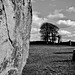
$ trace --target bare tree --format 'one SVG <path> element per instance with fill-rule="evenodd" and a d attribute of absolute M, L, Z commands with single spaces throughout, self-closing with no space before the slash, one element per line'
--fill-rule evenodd
<path fill-rule="evenodd" d="M 31 30 L 32 14 L 32 9 L 31 0 L 0 0 L 0 75 L 21 75 L 23 67 L 25 66 L 27 58 L 28 58 L 29 46 L 30 30 Z"/>

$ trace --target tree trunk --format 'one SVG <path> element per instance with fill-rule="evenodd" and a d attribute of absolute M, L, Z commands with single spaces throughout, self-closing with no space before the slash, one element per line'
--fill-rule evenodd
<path fill-rule="evenodd" d="M 29 46 L 30 30 L 31 30 L 32 14 L 32 10 L 31 1 L 29 0 L 0 0 L 0 75 L 21 75 L 24 65 L 25 66 L 27 58 L 28 58 Z"/>

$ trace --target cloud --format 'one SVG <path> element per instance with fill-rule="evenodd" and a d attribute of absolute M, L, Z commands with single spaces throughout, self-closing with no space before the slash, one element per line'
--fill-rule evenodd
<path fill-rule="evenodd" d="M 47 21 L 47 19 L 45 18 L 39 17 L 40 13 L 41 12 L 35 12 L 37 11 L 33 12 L 33 18 L 31 31 L 31 35 L 30 40 L 33 41 L 40 40 L 40 35 L 39 30 L 40 32 L 40 27 L 42 23 Z"/>
<path fill-rule="evenodd" d="M 51 1 L 55 1 L 57 0 L 53 0 Z"/>
<path fill-rule="evenodd" d="M 35 40 L 39 41 L 40 39 L 40 32 L 39 34 L 40 29 L 38 28 L 32 28 L 31 31 L 31 35 L 30 40 L 33 41 L 37 41 Z"/>
<path fill-rule="evenodd" d="M 66 30 L 59 30 L 59 34 L 64 35 L 71 35 L 71 32 L 70 32 Z"/>
<path fill-rule="evenodd" d="M 66 30 L 61 29 L 60 28 L 59 33 L 62 37 L 62 41 L 66 41 L 70 40 L 73 36 L 72 33 Z"/>
<path fill-rule="evenodd" d="M 30 41 L 39 41 L 40 39 L 40 33 L 34 33 L 36 34 L 31 34 L 30 39 Z"/>
<path fill-rule="evenodd" d="M 39 1 L 37 0 L 30 0 L 33 2 Z M 44 0 L 39 0 L 42 1 L 46 1 Z"/>
<path fill-rule="evenodd" d="M 55 10 L 53 14 L 50 13 L 47 17 L 50 18 L 65 18 L 65 17 L 63 13 L 60 12 L 63 10 Z"/>
<path fill-rule="evenodd" d="M 75 34 L 70 34 L 72 35 L 68 35 L 68 37 L 75 37 Z"/>
<path fill-rule="evenodd" d="M 70 31 L 60 29 L 59 32 L 60 35 L 62 35 L 62 41 L 65 41 L 74 40 L 75 42 L 74 37 L 75 37 L 75 33 L 69 32 Z"/>
<path fill-rule="evenodd" d="M 33 12 L 33 23 L 39 25 L 40 27 L 42 23 L 47 21 L 47 19 L 46 18 L 42 18 L 38 16 L 39 12 Z"/>
<path fill-rule="evenodd" d="M 31 0 L 31 2 L 35 2 L 35 0 Z"/>
<path fill-rule="evenodd" d="M 66 10 L 69 12 L 75 12 L 75 7 L 71 6 L 73 7 L 70 7 Z"/>
<path fill-rule="evenodd" d="M 65 38 L 61 40 L 64 42 L 69 41 L 71 39 Z"/>
<path fill-rule="evenodd" d="M 38 28 L 32 28 L 31 30 L 31 34 L 34 34 L 39 32 L 41 30 Z"/>
<path fill-rule="evenodd" d="M 58 25 L 63 24 L 64 24 L 68 26 L 75 26 L 75 21 L 67 20 L 60 20 L 56 22 L 58 23 L 56 24 L 60 24 Z"/>
<path fill-rule="evenodd" d="M 49 13 L 48 18 L 64 18 L 64 15 L 61 13 L 56 13 L 58 14 L 54 13 L 56 14 L 50 14 Z"/>

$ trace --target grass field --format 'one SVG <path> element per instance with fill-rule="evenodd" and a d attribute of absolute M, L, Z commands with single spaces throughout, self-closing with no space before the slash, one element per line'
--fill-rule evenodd
<path fill-rule="evenodd" d="M 30 45 L 29 57 L 27 61 L 27 63 L 23 71 L 23 74 L 21 75 L 75 75 L 75 65 L 73 61 L 72 63 L 72 53 L 75 47 L 69 46 L 56 46 L 42 45 Z"/>

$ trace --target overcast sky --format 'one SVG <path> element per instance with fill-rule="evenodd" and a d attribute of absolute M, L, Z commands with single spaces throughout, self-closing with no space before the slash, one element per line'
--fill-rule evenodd
<path fill-rule="evenodd" d="M 60 34 L 62 35 L 62 41 L 73 40 L 75 41 L 75 0 L 32 0 L 33 15 L 33 19 L 31 32 L 31 36 L 30 40 L 33 41 L 41 40 L 40 39 L 40 32 L 39 34 L 41 24 L 44 22 L 49 22 L 54 24 L 60 28 L 59 33 Z"/>

